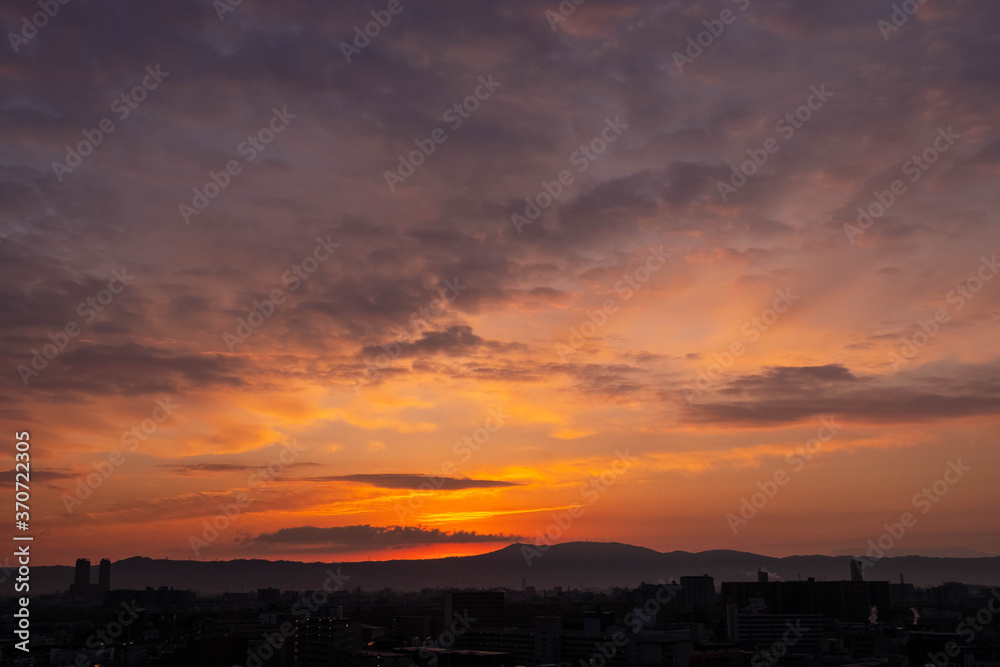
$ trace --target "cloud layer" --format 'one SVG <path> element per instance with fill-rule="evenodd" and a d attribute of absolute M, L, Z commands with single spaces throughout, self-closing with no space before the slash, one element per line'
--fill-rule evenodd
<path fill-rule="evenodd" d="M 9 382 L 0 384 L 0 420 L 8 431 L 31 430 L 35 465 L 47 490 L 35 510 L 52 528 L 45 551 L 62 564 L 93 548 L 113 555 L 189 556 L 188 539 L 243 492 L 254 499 L 205 553 L 296 557 L 298 546 L 363 549 L 434 545 L 423 554 L 491 547 L 505 535 L 543 535 L 555 513 L 580 504 L 588 509 L 563 539 L 614 539 L 664 549 L 740 548 L 768 553 L 839 552 L 864 543 L 955 456 L 995 469 L 1000 280 L 996 280 L 1000 83 L 1000 8 L 986 0 L 926 3 L 905 24 L 886 29 L 892 2 L 589 0 L 560 21 L 558 2 L 409 3 L 361 49 L 345 48 L 378 7 L 358 2 L 245 2 L 221 14 L 206 0 L 101 1 L 64 5 L 37 34 L 7 42 L 0 107 L 0 354 Z M 908 549 L 960 547 L 1000 553 L 987 510 L 1000 503 L 1000 490 L 972 473 L 921 525 Z M 825 417 L 846 425 L 803 473 L 813 479 L 788 489 L 737 536 L 724 517 L 814 434 Z M 587 494 L 625 448 L 644 462 L 591 505 Z M 3 33 L 20 34 L 23 7 L 0 7 Z M 284 536 L 316 524 L 306 542 L 245 537 Z M 725 8 L 734 13 L 719 35 L 705 33 Z M 419 529 L 433 520 L 456 532 Z M 139 544 L 116 537 L 142 529 Z M 303 450 L 282 454 L 288 438 Z M 68 515 L 67 495 L 83 503 Z"/>

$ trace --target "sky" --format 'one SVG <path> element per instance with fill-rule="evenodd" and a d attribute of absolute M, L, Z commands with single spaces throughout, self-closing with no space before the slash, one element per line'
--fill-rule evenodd
<path fill-rule="evenodd" d="M 0 7 L 5 43 L 0 65 L 0 349 L 7 379 L 0 384 L 4 493 L 14 496 L 17 433 L 30 434 L 29 526 L 38 565 L 107 558 L 357 560 L 476 554 L 519 542 L 617 541 L 664 551 L 731 549 L 777 556 L 800 554 L 969 555 L 1000 555 L 997 428 L 1000 405 L 998 178 L 1000 168 L 1000 6 L 986 0 L 925 1 L 813 0 L 390 2 L 156 0 L 142 3 L 76 0 L 52 6 L 21 0 Z"/>

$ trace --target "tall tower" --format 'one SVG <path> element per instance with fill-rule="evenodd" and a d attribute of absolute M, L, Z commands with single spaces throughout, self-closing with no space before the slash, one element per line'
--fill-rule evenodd
<path fill-rule="evenodd" d="M 99 570 L 99 586 L 102 591 L 109 591 L 111 587 L 110 581 L 111 573 L 111 563 L 110 559 L 105 558 L 100 561 Z"/>
<path fill-rule="evenodd" d="M 90 570 L 91 564 L 89 559 L 79 558 L 76 562 L 75 569 L 74 584 L 78 586 L 88 586 L 90 579 Z"/>
<path fill-rule="evenodd" d="M 850 564 L 851 581 L 858 582 L 863 581 L 863 562 L 857 559 L 851 559 Z"/>

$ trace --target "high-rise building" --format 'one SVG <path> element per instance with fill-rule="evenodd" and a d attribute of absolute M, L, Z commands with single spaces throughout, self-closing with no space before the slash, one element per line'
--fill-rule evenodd
<path fill-rule="evenodd" d="M 81 558 L 76 561 L 73 583 L 69 587 L 69 595 L 94 601 L 100 601 L 104 592 L 110 591 L 110 570 L 111 562 L 107 559 L 102 559 L 99 568 L 99 578 L 98 583 L 91 583 L 90 573 L 91 569 L 91 561 L 85 558 Z"/>
<path fill-rule="evenodd" d="M 102 592 L 110 591 L 111 586 L 111 563 L 110 559 L 105 558 L 100 561 L 99 568 L 99 577 L 98 584 Z"/>
<path fill-rule="evenodd" d="M 74 584 L 77 586 L 85 586 L 89 584 L 90 578 L 90 572 L 91 564 L 89 559 L 79 558 L 76 562 L 75 569 Z"/>
<path fill-rule="evenodd" d="M 851 581 L 855 581 L 858 582 L 863 581 L 863 562 L 857 559 L 851 559 L 850 564 Z"/>

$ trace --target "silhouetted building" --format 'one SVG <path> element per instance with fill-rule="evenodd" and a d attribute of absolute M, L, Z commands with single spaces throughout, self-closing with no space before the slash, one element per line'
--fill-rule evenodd
<path fill-rule="evenodd" d="M 105 606 L 118 607 L 126 603 L 142 608 L 150 608 L 159 609 L 183 607 L 195 600 L 195 592 L 184 590 L 177 590 L 163 586 L 156 589 L 147 586 L 144 590 L 117 589 L 106 592 L 103 596 Z"/>
<path fill-rule="evenodd" d="M 853 581 L 818 582 L 811 578 L 806 581 L 747 582 L 723 582 L 722 587 L 723 602 L 736 604 L 741 610 L 749 606 L 752 599 L 760 599 L 770 614 L 818 614 L 829 618 L 860 622 L 868 619 L 872 607 L 887 607 L 890 603 L 889 582 Z"/>
<path fill-rule="evenodd" d="M 455 621 L 457 615 L 471 623 L 471 627 L 501 627 L 504 623 L 504 593 L 489 591 L 456 591 L 446 593 L 444 603 L 444 615 L 443 619 L 445 628 Z"/>
<path fill-rule="evenodd" d="M 642 582 L 635 590 L 627 592 L 625 596 L 626 601 L 632 608 L 645 608 L 652 601 L 657 602 L 657 611 L 653 619 L 645 622 L 645 626 L 655 626 L 659 624 L 662 615 L 667 613 L 681 611 L 681 586 L 675 582 L 669 584 L 664 582 L 655 584 L 649 584 Z"/>
<path fill-rule="evenodd" d="M 466 649 L 449 649 L 435 648 L 430 650 L 414 648 L 404 648 L 400 650 L 406 655 L 407 662 L 401 667 L 512 667 L 525 663 L 516 659 L 514 655 L 508 652 Z M 362 667 L 378 667 L 370 664 Z M 388 664 L 383 667 L 394 667 Z"/>
<path fill-rule="evenodd" d="M 897 584 L 890 584 L 890 598 L 893 603 L 912 602 L 916 600 L 916 590 L 914 585 L 905 582 L 902 574 L 900 574 L 900 582 Z"/>
<path fill-rule="evenodd" d="M 519 628 L 497 628 L 483 630 L 473 629 L 455 636 L 455 648 L 459 649 L 495 652 L 512 654 L 515 665 L 525 665 L 534 664 L 535 639 L 533 630 Z"/>
<path fill-rule="evenodd" d="M 945 582 L 939 586 L 931 587 L 928 591 L 928 598 L 931 603 L 938 606 L 952 606 L 957 604 L 969 596 L 968 585 L 956 582 Z"/>
<path fill-rule="evenodd" d="M 112 660 L 115 654 L 115 649 L 111 647 L 104 647 L 100 648 L 91 648 L 69 649 L 54 648 L 49 651 L 49 665 L 73 665 L 84 664 L 86 665 L 101 664 L 105 661 Z"/>
<path fill-rule="evenodd" d="M 341 654 L 361 651 L 361 622 L 357 619 L 350 619 L 323 617 L 311 617 L 299 625 L 295 641 L 295 664 L 301 667 L 341 667 Z"/>
<path fill-rule="evenodd" d="M 111 560 L 106 558 L 100 561 L 99 568 L 99 579 L 98 584 L 102 592 L 110 591 L 111 586 Z"/>
<path fill-rule="evenodd" d="M 630 639 L 626 649 L 625 664 L 629 667 L 689 667 L 692 663 L 693 642 L 688 638 L 660 636 L 639 636 Z M 596 667 L 599 661 L 594 660 L 592 664 Z M 614 664 L 613 659 L 608 661 L 609 666 Z"/>
<path fill-rule="evenodd" d="M 618 621 L 616 614 L 608 610 L 585 610 L 583 613 L 583 630 L 587 633 L 598 633 L 604 630 Z"/>
<path fill-rule="evenodd" d="M 413 616 L 401 615 L 395 617 L 392 622 L 392 630 L 394 635 L 401 638 L 408 644 L 415 639 L 422 641 L 427 640 L 440 632 L 441 622 L 436 616 Z"/>
<path fill-rule="evenodd" d="M 850 576 L 851 581 L 859 582 L 863 580 L 863 562 L 853 558 L 850 562 Z"/>
<path fill-rule="evenodd" d="M 80 558 L 76 560 L 74 579 L 74 584 L 78 586 L 84 586 L 89 584 L 91 563 L 89 559 Z"/>
<path fill-rule="evenodd" d="M 789 653 L 800 653 L 815 654 L 819 650 L 820 641 L 824 636 L 824 619 L 821 615 L 799 614 L 774 614 L 747 610 L 738 612 L 735 625 L 736 632 L 731 641 L 748 650 L 768 650 L 776 644 L 783 645 Z"/>
<path fill-rule="evenodd" d="M 280 589 L 274 588 L 265 588 L 263 589 L 258 589 L 257 596 L 259 601 L 265 604 L 277 604 L 280 600 Z"/>
<path fill-rule="evenodd" d="M 680 611 L 686 612 L 709 609 L 715 605 L 716 594 L 713 577 L 706 574 L 699 576 L 681 576 L 680 581 L 680 587 L 678 604 Z"/>
<path fill-rule="evenodd" d="M 439 667 L 514 667 L 514 662 L 512 654 L 503 652 L 471 650 L 452 650 L 441 653 L 439 657 Z"/>
<path fill-rule="evenodd" d="M 74 572 L 74 580 L 69 589 L 69 594 L 75 597 L 100 601 L 102 590 L 99 584 L 90 584 L 90 574 L 91 564 L 89 559 L 77 559 Z"/>
<path fill-rule="evenodd" d="M 410 654 L 404 651 L 385 651 L 364 650 L 341 654 L 340 663 L 341 667 L 410 667 L 412 663 Z"/>
<path fill-rule="evenodd" d="M 534 619 L 534 658 L 541 664 L 554 664 L 562 661 L 562 644 L 563 640 L 562 619 L 557 616 L 539 616 Z"/>

